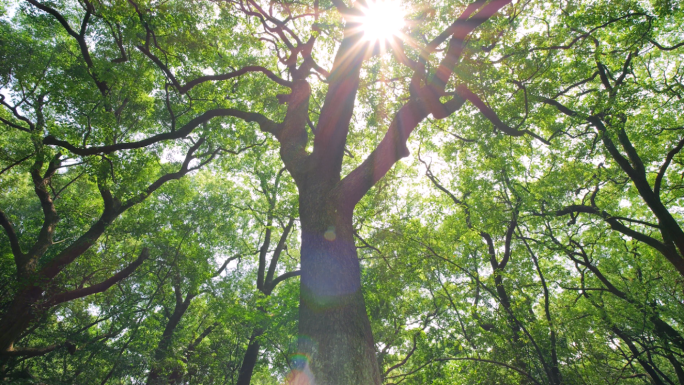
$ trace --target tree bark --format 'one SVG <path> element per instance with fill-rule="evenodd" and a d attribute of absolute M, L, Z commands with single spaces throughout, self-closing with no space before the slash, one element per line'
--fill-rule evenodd
<path fill-rule="evenodd" d="M 43 291 L 40 287 L 32 285 L 16 295 L 9 308 L 3 316 L 0 325 L 0 356 L 4 352 L 8 352 L 12 350 L 15 341 L 20 337 L 22 332 L 26 330 L 35 316 L 36 310 L 34 304 L 42 298 Z"/>
<path fill-rule="evenodd" d="M 0 355 L 12 353 L 14 343 L 35 319 L 37 315 L 58 304 L 93 294 L 104 292 L 113 285 L 131 275 L 149 256 L 148 248 L 144 248 L 138 258 L 126 267 L 106 280 L 88 287 L 60 293 L 44 300 L 44 288 L 31 284 L 16 296 L 9 309 L 2 317 L 0 321 Z"/>
<path fill-rule="evenodd" d="M 264 330 L 260 328 L 257 328 L 253 330 L 248 347 L 244 356 L 242 364 L 240 368 L 238 379 L 236 385 L 248 385 L 250 384 L 254 368 L 258 358 L 260 346 L 259 337 L 263 334 Z"/>
<path fill-rule="evenodd" d="M 370 324 L 366 311 L 364 297 L 361 289 L 360 266 L 353 237 L 352 209 L 340 207 L 337 199 L 331 198 L 327 192 L 321 190 L 319 185 L 313 185 L 311 189 L 300 190 L 300 217 L 302 229 L 299 332 L 299 354 L 295 359 L 294 384 L 340 385 L 359 385 L 380 384 L 380 376 Z"/>
<path fill-rule="evenodd" d="M 190 305 L 193 298 L 194 298 L 194 294 L 189 293 L 183 302 L 177 301 L 174 311 L 167 323 L 154 355 L 154 362 L 147 379 L 147 385 L 153 385 L 170 383 L 170 376 L 164 376 L 163 362 L 166 357 L 171 344 L 173 335 L 182 318 Z"/>

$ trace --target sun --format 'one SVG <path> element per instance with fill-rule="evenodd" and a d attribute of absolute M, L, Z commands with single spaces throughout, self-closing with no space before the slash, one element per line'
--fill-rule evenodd
<path fill-rule="evenodd" d="M 401 29 L 405 25 L 404 14 L 405 13 L 402 7 L 397 1 L 385 0 L 367 0 L 367 6 L 362 10 L 364 14 L 361 21 L 362 29 L 366 40 L 374 42 L 378 41 L 383 42 L 399 34 Z"/>

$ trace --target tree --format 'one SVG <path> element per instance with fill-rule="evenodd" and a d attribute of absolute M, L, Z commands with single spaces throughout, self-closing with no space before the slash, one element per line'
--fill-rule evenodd
<path fill-rule="evenodd" d="M 290 271 L 277 275 L 278 263 L 283 252 L 287 250 L 289 238 L 296 220 L 290 216 L 285 223 L 284 218 L 277 218 L 278 211 L 283 211 L 282 204 L 279 200 L 284 196 L 281 179 L 285 168 L 279 170 L 275 176 L 273 185 L 269 186 L 269 174 L 257 174 L 260 184 L 259 192 L 265 197 L 267 203 L 265 213 L 265 218 L 258 220 L 265 225 L 263 242 L 258 249 L 258 259 L 256 283 L 257 295 L 268 298 L 273 292 L 277 285 L 290 278 L 300 275 L 300 271 L 296 270 Z M 240 367 L 239 374 L 236 384 L 241 385 L 250 385 L 261 346 L 261 338 L 266 328 L 262 325 L 257 325 L 251 333 L 249 339 L 249 343 Z M 272 252 L 270 260 L 267 264 L 267 258 L 271 245 L 276 221 L 280 222 L 281 234 Z M 258 310 L 263 313 L 266 309 L 260 305 Z M 255 216 L 259 215 L 255 212 Z"/>
<path fill-rule="evenodd" d="M 0 46 L 1 208 L 3 301 L 0 316 L 2 372 L 13 378 L 30 374 L 59 381 L 259 382 L 268 369 L 292 383 L 345 384 L 487 382 L 536 384 L 601 383 L 605 377 L 631 384 L 684 382 L 681 298 L 683 241 L 681 226 L 681 35 L 682 9 L 672 2 L 570 2 L 452 1 L 407 5 L 403 29 L 386 40 L 369 40 L 364 33 L 366 1 L 89 1 L 73 2 L 27 0 L 2 19 Z M 290 331 L 284 306 L 299 294 L 297 346 L 287 348 Z M 228 274 L 223 261 L 241 254 L 241 264 Z M 106 363 L 89 369 L 83 361 Z M 61 373 L 50 367 L 60 359 Z"/>
<path fill-rule="evenodd" d="M 416 61 L 400 46 L 392 50 L 401 62 L 413 73 L 408 102 L 398 111 L 385 136 L 368 158 L 346 177 L 341 179 L 345 142 L 350 127 L 362 64 L 374 52 L 371 43 L 363 41 L 363 33 L 358 29 L 361 3 L 348 7 L 338 1 L 334 6 L 345 21 L 343 37 L 329 72 L 321 69 L 312 57 L 318 26 L 314 24 L 324 10 L 315 3 L 305 9 L 300 17 L 278 19 L 295 10 L 288 7 L 268 11 L 254 2 L 225 4 L 229 10 L 257 20 L 268 34 L 273 36 L 276 51 L 285 48 L 288 52 L 281 61 L 289 80 L 262 66 L 248 66 L 229 73 L 196 77 L 181 84 L 169 60 L 172 54 L 157 37 L 162 31 L 155 29 L 157 21 L 152 12 L 131 1 L 128 12 L 134 11 L 145 36 L 143 44 L 137 44 L 135 48 L 167 78 L 166 97 L 171 123 L 170 131 L 132 142 L 118 140 L 112 144 L 80 146 L 52 135 L 46 136 L 39 145 L 55 145 L 81 156 L 110 154 L 116 151 L 141 148 L 165 140 L 187 137 L 198 126 L 216 116 L 231 116 L 249 122 L 257 122 L 262 131 L 272 134 L 280 143 L 281 158 L 298 187 L 302 230 L 302 300 L 300 306 L 300 334 L 310 336 L 312 341 L 302 341 L 299 350 L 311 360 L 301 365 L 323 383 L 379 383 L 379 373 L 375 362 L 373 341 L 360 288 L 360 269 L 353 244 L 352 215 L 355 205 L 398 159 L 407 155 L 405 142 L 413 129 L 431 113 L 436 117 L 446 117 L 469 100 L 484 111 L 503 130 L 515 135 L 523 134 L 506 126 L 466 86 L 460 85 L 445 105 L 438 100 L 447 94 L 446 88 L 463 48 L 466 37 L 476 28 L 495 14 L 505 3 L 473 3 L 436 38 L 422 49 L 421 60 Z M 169 87 L 178 99 L 202 83 L 231 79 L 250 72 L 260 72 L 280 86 L 288 88 L 291 93 L 278 97 L 287 107 L 284 118 L 278 124 L 264 115 L 235 108 L 210 109 L 176 129 L 176 113 L 170 108 Z M 110 98 L 112 85 L 105 78 L 112 78 L 113 64 L 100 71 L 92 57 L 85 38 L 91 18 L 110 28 L 121 57 L 110 62 L 124 62 L 129 54 L 125 51 L 119 24 L 110 22 L 105 8 L 85 2 L 80 32 L 76 32 L 62 13 L 55 8 L 36 1 L 30 1 L 31 5 L 60 24 L 65 32 L 78 46 L 86 72 L 103 98 L 102 108 L 106 114 L 120 115 L 130 99 L 125 93 L 115 109 Z M 314 75 L 311 71 L 322 72 L 328 86 L 314 131 L 313 148 L 310 154 L 305 150 L 308 144 L 309 103 L 312 88 L 306 79 Z M 114 201 L 108 202 L 107 190 L 102 188 L 106 214 L 88 239 L 91 245 L 114 218 L 121 212 L 139 201 L 139 197 L 120 205 Z M 162 177 L 147 189 L 147 196 L 164 182 L 188 172 L 191 159 L 205 140 L 201 139 L 191 147 L 180 173 Z M 430 55 L 449 38 L 449 47 L 434 74 L 425 68 Z M 287 25 L 299 19 L 306 20 L 311 27 L 308 40 L 304 41 Z M 34 296 L 19 295 L 16 303 L 28 306 L 40 297 L 39 289 L 29 287 Z M 6 120 L 12 128 L 33 132 L 35 124 L 30 122 L 25 128 L 12 120 Z M 50 211 L 46 209 L 46 228 L 51 228 L 56 221 L 49 217 Z M 59 262 L 60 267 L 78 256 L 67 248 L 68 261 Z M 10 111 L 18 111 L 20 104 L 6 105 Z M 42 180 L 33 177 L 37 186 L 48 178 L 48 172 Z M 21 121 L 24 117 L 17 112 L 13 119 Z M 43 107 L 39 94 L 35 106 Z M 210 158 L 216 154 L 216 150 L 206 155 Z M 80 249 L 89 247 L 79 241 Z M 156 51 L 165 56 L 163 60 L 158 57 Z"/>
<path fill-rule="evenodd" d="M 4 24 L 4 34 L 17 38 L 5 40 L 4 60 L 15 63 L 4 67 L 3 79 L 12 97 L 2 96 L 4 126 L 13 132 L 12 139 L 22 143 L 18 148 L 32 148 L 33 152 L 8 166 L 3 171 L 19 166 L 25 161 L 33 158 L 33 164 L 24 170 L 31 178 L 32 188 L 39 201 L 43 217 L 39 226 L 27 225 L 24 234 L 17 234 L 9 215 L 0 212 L 0 222 L 5 230 L 16 267 L 11 296 L 0 321 L 2 332 L 0 345 L 3 352 L 11 355 L 18 354 L 13 344 L 31 324 L 46 310 L 60 303 L 103 291 L 132 273 L 148 256 L 144 250 L 137 260 L 102 282 L 83 288 L 84 281 L 78 289 L 63 291 L 59 277 L 66 267 L 91 249 L 115 219 L 143 201 L 168 181 L 176 180 L 203 164 L 191 166 L 190 162 L 197 158 L 197 151 L 204 142 L 201 138 L 191 146 L 178 171 L 171 172 L 146 163 L 146 159 L 127 159 L 122 162 L 137 161 L 143 166 L 137 170 L 127 169 L 122 180 L 117 180 L 113 162 L 102 152 L 99 160 L 93 157 L 63 165 L 71 170 L 60 175 L 58 171 L 62 166 L 62 154 L 45 145 L 51 136 L 41 137 L 52 128 L 61 124 L 61 111 L 78 98 L 80 90 L 61 88 L 64 83 L 55 81 L 52 76 L 63 77 L 76 82 L 85 75 L 79 63 L 68 63 L 69 52 L 58 45 L 35 51 L 35 55 L 20 59 L 12 53 L 26 51 L 31 52 L 33 37 L 26 31 L 12 31 L 10 25 Z M 83 193 L 98 189 L 102 202 L 72 200 L 64 205 L 84 203 L 90 205 L 82 208 L 91 213 L 101 211 L 100 217 L 83 230 L 83 218 L 76 219 L 76 226 L 60 231 L 65 238 L 56 242 L 54 238 L 60 219 L 57 199 L 74 191 L 74 187 L 81 187 Z M 33 2 L 35 6 L 53 16 L 62 24 L 64 32 L 78 43 L 89 76 L 103 96 L 109 95 L 113 86 L 100 78 L 96 72 L 87 45 L 84 41 L 89 18 L 95 9 L 87 8 L 80 35 L 71 29 L 67 20 L 55 9 Z M 104 106 L 100 106 L 103 100 L 88 100 L 91 110 L 78 118 L 87 122 L 83 145 L 89 139 L 97 110 L 102 107 L 106 120 L 114 119 L 108 123 L 122 124 L 121 110 L 114 111 L 105 97 Z M 51 71 L 52 61 L 67 61 L 58 71 Z M 53 28 L 33 30 L 36 35 L 55 32 Z M 217 152 L 200 155 L 209 161 Z M 87 182 L 79 181 L 85 174 L 91 178 Z M 27 238 L 31 233 L 37 233 L 30 242 Z M 129 102 L 124 100 L 120 106 L 126 106 Z M 145 178 L 140 178 L 147 173 L 152 174 Z M 69 230 L 79 234 L 74 237 Z"/>

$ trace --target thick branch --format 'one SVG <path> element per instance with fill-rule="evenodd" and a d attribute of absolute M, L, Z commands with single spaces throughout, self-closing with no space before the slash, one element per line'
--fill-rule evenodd
<path fill-rule="evenodd" d="M 8 126 L 25 132 L 29 133 L 33 130 L 31 128 L 27 128 L 20 125 L 14 123 L 8 120 L 1 117 L 0 118 L 0 122 Z"/>
<path fill-rule="evenodd" d="M 295 218 L 291 217 L 288 222 L 281 236 L 274 252 L 273 253 L 266 276 L 265 280 L 266 288 L 270 285 L 273 279 L 280 255 L 286 246 L 287 239 L 293 227 Z"/>
<path fill-rule="evenodd" d="M 258 263 L 257 282 L 257 289 L 263 292 L 265 284 L 266 256 L 267 253 L 270 246 L 271 239 L 273 218 L 271 210 L 274 208 L 271 206 L 270 210 L 269 210 L 265 233 L 264 240 L 259 251 Z"/>
<path fill-rule="evenodd" d="M 577 112 L 563 105 L 557 101 L 552 99 L 543 97 L 539 97 L 540 101 L 541 101 L 545 104 L 555 107 L 562 113 L 568 116 L 573 117 L 577 116 L 578 114 Z"/>
<path fill-rule="evenodd" d="M 645 180 L 646 178 L 646 173 L 644 165 L 642 161 L 635 148 L 634 148 L 625 131 L 624 128 L 618 128 L 618 139 L 621 145 L 627 154 L 629 159 L 632 164 L 635 171 L 639 173 L 639 176 Z"/>
<path fill-rule="evenodd" d="M 272 71 L 260 66 L 247 66 L 235 71 L 227 74 L 203 76 L 190 81 L 178 89 L 179 93 L 184 94 L 199 84 L 209 81 L 221 81 L 234 78 L 250 72 L 260 72 L 266 75 L 267 77 L 280 85 L 287 87 L 292 87 L 293 83 L 285 80 L 276 75 Z"/>
<path fill-rule="evenodd" d="M 524 130 L 520 131 L 507 125 L 501 121 L 496 113 L 490 108 L 475 94 L 463 85 L 457 87 L 456 91 L 459 96 L 471 102 L 483 115 L 486 118 L 500 131 L 507 135 L 517 137 L 527 134 L 541 141 L 546 144 L 550 144 L 548 141 L 528 130 Z"/>
<path fill-rule="evenodd" d="M 144 248 L 136 260 L 120 271 L 111 277 L 99 283 L 88 287 L 57 294 L 47 300 L 43 307 L 50 307 L 58 304 L 87 296 L 92 294 L 104 292 L 110 287 L 131 275 L 149 256 L 149 252 L 148 248 Z"/>
<path fill-rule="evenodd" d="M 661 167 L 656 177 L 654 185 L 654 192 L 659 198 L 662 183 L 665 173 L 675 155 L 680 152 L 684 145 L 684 138 L 679 141 L 676 147 L 667 154 L 665 161 Z"/>
<path fill-rule="evenodd" d="M 348 14 L 349 10 L 348 6 L 341 0 L 331 0 L 332 3 L 340 13 L 342 16 L 346 16 Z"/>
<path fill-rule="evenodd" d="M 103 187 L 100 187 L 100 191 L 104 204 L 104 209 L 102 214 L 98 220 L 80 237 L 65 249 L 63 250 L 42 268 L 40 273 L 42 277 L 47 280 L 54 278 L 62 269 L 91 247 L 104 232 L 107 226 L 122 212 L 119 200 L 113 197 L 110 191 Z"/>
<path fill-rule="evenodd" d="M 249 122 L 256 122 L 262 131 L 276 135 L 279 133 L 280 126 L 259 113 L 246 112 L 230 108 L 228 109 L 216 109 L 207 111 L 201 115 L 191 120 L 178 130 L 170 132 L 155 135 L 146 139 L 140 141 L 95 147 L 83 148 L 76 147 L 68 142 L 57 139 L 51 135 L 47 136 L 43 139 L 43 143 L 49 145 L 56 145 L 65 148 L 73 153 L 81 156 L 98 154 L 108 154 L 117 151 L 122 150 L 142 148 L 161 141 L 184 138 L 188 135 L 197 127 L 216 117 L 231 116 Z"/>
<path fill-rule="evenodd" d="M 97 75 L 92 71 L 94 66 L 92 59 L 89 52 L 87 43 L 85 39 L 85 34 L 91 13 L 91 10 L 86 11 L 79 34 L 73 30 L 66 19 L 58 11 L 35 0 L 26 0 L 37 8 L 51 15 L 61 24 L 68 34 L 74 38 L 77 42 L 84 60 L 88 68 L 89 73 L 93 79 L 102 95 L 105 96 L 109 89 L 106 82 L 99 80 Z"/>
<path fill-rule="evenodd" d="M 453 23 L 446 29 L 436 37 L 426 46 L 425 51 L 428 53 L 432 53 L 451 36 L 457 35 L 461 36 L 466 31 L 470 24 L 475 22 L 476 18 L 474 17 L 469 21 L 470 16 L 486 2 L 486 0 L 478 0 L 469 4 L 454 23 Z M 466 32 L 464 36 L 468 34 Z M 479 23 L 484 22 L 484 20 Z M 474 29 L 474 27 L 470 30 Z"/>
<path fill-rule="evenodd" d="M 444 33 L 444 37 L 453 35 L 450 51 L 440 65 L 440 68 L 431 85 L 426 86 L 427 90 L 421 92 L 418 78 L 421 74 L 417 71 L 411 84 L 420 96 L 430 96 L 425 100 L 413 98 L 400 108 L 381 142 L 364 162 L 343 179 L 338 186 L 344 210 L 352 210 L 355 205 L 378 180 L 383 177 L 398 160 L 408 155 L 406 141 L 417 125 L 431 113 L 430 106 L 440 107 L 431 109 L 437 112 L 436 117 L 442 118 L 458 109 L 462 104 L 462 100 L 469 100 L 474 104 L 501 130 L 509 135 L 522 136 L 525 132 L 512 129 L 501 122 L 493 111 L 484 105 L 481 100 L 463 86 L 457 90 L 458 97 L 452 98 L 447 104 L 438 106 L 434 99 L 438 100 L 460 54 L 460 43 L 465 37 L 510 1 L 506 0 L 496 0 L 489 3 L 474 16 L 470 17 L 484 2 L 477 1 L 470 5 L 453 25 L 453 29 Z M 344 126 L 337 129 L 329 128 L 330 134 L 324 136 L 318 133 L 316 137 L 317 141 L 330 141 L 339 147 L 343 148 L 348 128 L 348 118 Z M 354 89 L 352 93 L 339 93 L 344 97 L 354 96 L 358 82 L 350 83 L 346 86 Z M 353 100 L 338 100 L 337 103 L 353 103 Z M 440 37 L 431 44 L 438 46 Z M 331 132 L 336 132 L 339 137 L 333 137 Z M 351 118 L 351 106 L 349 112 Z"/>
<path fill-rule="evenodd" d="M 300 270 L 296 270 L 296 271 L 287 272 L 277 277 L 273 280 L 269 286 L 269 293 L 273 291 L 277 285 L 283 281 L 293 277 L 302 275 Z"/>
<path fill-rule="evenodd" d="M 618 219 L 609 215 L 609 214 L 594 207 L 582 205 L 571 205 L 555 212 L 557 216 L 567 215 L 573 213 L 582 213 L 593 214 L 602 217 L 613 229 L 651 246 L 658 250 L 665 255 L 668 252 L 667 247 L 661 241 L 634 230 L 620 223 Z"/>
<path fill-rule="evenodd" d="M 154 182 L 142 193 L 129 199 L 123 204 L 116 198 L 112 196 L 110 191 L 104 187 L 100 187 L 100 191 L 104 202 L 104 209 L 102 214 L 96 223 L 91 226 L 89 230 L 56 256 L 41 269 L 41 276 L 48 280 L 53 278 L 66 266 L 91 247 L 99 238 L 113 221 L 126 210 L 143 201 L 164 184 L 169 181 L 179 179 L 191 171 L 196 169 L 207 162 L 203 162 L 198 167 L 189 168 L 189 164 L 192 159 L 195 159 L 194 152 L 204 143 L 204 139 L 200 139 L 188 152 L 181 168 L 178 172 L 166 174 L 160 177 Z"/>
<path fill-rule="evenodd" d="M 213 276 L 214 277 L 218 277 L 227 267 L 230 262 L 236 259 L 242 258 L 241 257 L 242 255 L 241 254 L 237 254 L 232 257 L 226 259 L 226 260 Z"/>
<path fill-rule="evenodd" d="M 306 127 L 309 117 L 309 104 L 311 92 L 311 86 L 304 80 L 299 80 L 295 82 L 289 95 L 285 95 L 282 100 L 288 103 L 287 113 L 283 122 L 279 127 L 279 131 L 274 134 L 280 143 L 280 156 L 285 166 L 297 183 L 300 183 L 307 176 L 306 163 L 309 158 L 306 151 L 306 147 L 308 140 L 308 135 Z"/>
<path fill-rule="evenodd" d="M 517 210 L 515 210 L 505 236 L 505 246 L 504 255 L 501 262 L 500 262 L 498 267 L 501 269 L 504 269 L 510 258 L 511 252 L 511 246 L 512 236 L 515 229 L 517 225 L 517 218 L 518 214 Z"/>
<path fill-rule="evenodd" d="M 680 255 L 684 255 L 684 233 L 678 223 L 651 188 L 650 184 L 646 178 L 644 166 L 640 158 L 631 144 L 623 129 L 619 130 L 618 137 L 621 144 L 627 153 L 634 166 L 620 153 L 606 131 L 606 127 L 600 119 L 596 117 L 589 117 L 587 120 L 594 125 L 601 134 L 602 141 L 609 154 L 629 177 L 642 198 L 649 208 L 658 219 L 662 235 L 666 241 L 671 240 L 677 247 Z M 684 275 L 684 259 L 679 256 L 674 260 L 664 254 L 675 265 L 682 275 Z"/>
<path fill-rule="evenodd" d="M 19 240 L 11 223 L 2 210 L 0 210 L 0 225 L 2 225 L 9 239 L 10 244 L 12 252 L 14 256 L 15 261 L 24 259 L 24 254 L 21 249 L 19 242 Z"/>
<path fill-rule="evenodd" d="M 684 42 L 682 42 L 670 47 L 663 46 L 655 41 L 656 40 L 649 40 L 651 43 L 661 50 L 669 51 L 674 50 L 683 46 L 684 46 Z"/>
<path fill-rule="evenodd" d="M 284 80 L 266 68 L 259 66 L 247 66 L 235 71 L 226 74 L 202 76 L 192 80 L 183 85 L 180 84 L 175 76 L 165 64 L 145 46 L 139 45 L 136 48 L 153 61 L 166 75 L 180 94 L 185 94 L 199 84 L 210 81 L 222 81 L 231 79 L 252 72 L 260 72 L 264 74 L 270 79 L 283 86 L 288 87 L 292 87 L 292 82 Z"/>
<path fill-rule="evenodd" d="M 187 348 L 186 355 L 189 355 L 215 328 L 220 325 L 218 322 L 215 323 L 207 327 Z"/>
<path fill-rule="evenodd" d="M 443 90 L 453 72 L 462 52 L 464 41 L 469 34 L 499 11 L 503 7 L 511 2 L 511 0 L 495 0 L 491 1 L 483 7 L 475 14 L 471 18 L 470 15 L 482 5 L 485 1 L 478 0 L 469 5 L 456 21 L 446 30 L 428 45 L 428 50 L 433 51 L 450 35 L 451 39 L 445 56 L 436 71 L 432 84 L 439 89 Z"/>
<path fill-rule="evenodd" d="M 608 91 L 612 92 L 613 88 L 608 78 L 605 65 L 599 62 L 596 62 L 601 81 L 604 86 Z"/>
<path fill-rule="evenodd" d="M 348 22 L 345 31 L 345 37 L 338 50 L 328 79 L 329 85 L 317 125 L 313 151 L 311 158 L 317 169 L 318 175 L 322 178 L 337 182 L 340 175 L 344 149 L 354 109 L 354 105 L 360 82 L 359 78 L 361 67 L 367 53 L 368 43 L 363 41 L 361 32 L 351 27 L 352 23 Z"/>
<path fill-rule="evenodd" d="M 384 137 L 373 152 L 355 169 L 343 179 L 338 186 L 340 198 L 345 209 L 352 210 L 358 202 L 376 182 L 384 176 L 398 160 L 409 155 L 406 143 L 408 137 L 421 121 L 427 117 L 428 113 L 417 101 L 410 101 L 399 110 Z"/>
<path fill-rule="evenodd" d="M 27 270 L 34 270 L 38 259 L 42 256 L 53 243 L 53 236 L 59 217 L 56 211 L 52 197 L 48 189 L 48 185 L 50 180 L 61 164 L 59 153 L 50 162 L 45 173 L 41 176 L 43 163 L 40 156 L 37 157 L 30 172 L 32 180 L 34 184 L 34 190 L 40 202 L 43 213 L 43 224 L 36 240 L 19 266 L 18 274 L 24 274 L 29 272 Z"/>
<path fill-rule="evenodd" d="M 622 127 L 618 132 L 618 139 L 628 155 L 629 160 L 621 154 L 608 134 L 606 126 L 598 116 L 589 116 L 584 118 L 589 123 L 595 127 L 599 134 L 605 148 L 616 163 L 626 173 L 649 208 L 658 219 L 661 233 L 666 241 L 671 240 L 677 247 L 679 253 L 666 246 L 664 250 L 661 242 L 630 229 L 620 223 L 615 217 L 609 221 L 611 226 L 629 236 L 646 243 L 657 249 L 676 267 L 680 274 L 684 275 L 684 260 L 681 256 L 684 252 L 684 233 L 678 223 L 661 201 L 658 194 L 652 189 L 646 177 L 644 165 Z M 542 102 L 554 106 L 563 113 L 569 116 L 578 116 L 577 112 L 571 110 L 557 102 L 546 98 L 541 98 Z"/>
<path fill-rule="evenodd" d="M 13 348 L 14 349 L 1 352 L 0 355 L 6 357 L 22 357 L 27 358 L 41 356 L 51 352 L 66 345 L 67 344 L 56 344 L 37 348 L 35 347 Z"/>

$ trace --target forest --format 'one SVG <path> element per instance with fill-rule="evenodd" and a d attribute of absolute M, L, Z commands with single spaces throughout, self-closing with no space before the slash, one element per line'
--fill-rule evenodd
<path fill-rule="evenodd" d="M 0 9 L 0 382 L 8 384 L 444 385 L 451 384 L 586 385 L 684 385 L 684 4 L 673 0 L 141 0 L 3 0 Z"/>

